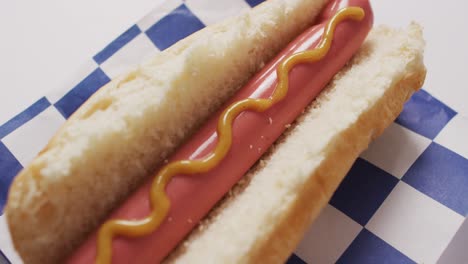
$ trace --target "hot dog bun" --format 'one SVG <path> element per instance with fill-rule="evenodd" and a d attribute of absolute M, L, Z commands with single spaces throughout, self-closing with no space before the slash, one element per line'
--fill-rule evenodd
<path fill-rule="evenodd" d="M 296 122 L 270 150 L 268 154 L 263 158 L 227 196 L 224 200 L 171 256 L 168 262 L 179 263 L 284 263 L 299 242 L 306 229 L 318 215 L 321 209 L 325 206 L 355 160 L 374 138 L 379 136 L 401 111 L 404 103 L 423 83 L 426 71 L 423 62 L 423 53 L 424 43 L 420 26 L 412 23 L 406 30 L 393 30 L 384 26 L 374 29 L 354 59 L 342 70 Z"/>
<path fill-rule="evenodd" d="M 26 263 L 53 263 L 63 258 L 132 190 L 147 176 L 218 106 L 243 83 L 268 59 L 311 22 L 325 1 L 273 1 L 265 3 L 244 16 L 204 30 L 184 40 L 133 71 L 108 84 L 83 105 L 61 129 L 39 156 L 16 178 L 10 192 L 6 213 L 15 246 Z M 247 176 L 253 180 L 247 185 L 239 184 L 237 195 L 231 196 L 212 215 L 204 232 L 195 231 L 189 241 L 169 259 L 175 261 L 191 260 L 223 262 L 255 261 L 269 256 L 273 260 L 284 260 L 298 242 L 301 232 L 313 219 L 326 202 L 357 156 L 398 114 L 404 102 L 423 82 L 425 70 L 422 61 L 423 42 L 419 27 L 413 24 L 406 32 L 380 29 L 371 35 L 359 54 L 316 101 L 293 129 L 274 147 L 266 165 L 262 162 Z M 320 131 L 319 137 L 307 137 Z M 227 244 L 220 243 L 224 238 L 229 240 Z"/>

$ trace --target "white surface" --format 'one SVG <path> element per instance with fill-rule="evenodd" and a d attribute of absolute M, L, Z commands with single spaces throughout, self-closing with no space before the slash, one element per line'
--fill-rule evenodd
<path fill-rule="evenodd" d="M 328 203 L 313 225 L 304 236 L 303 240 L 295 251 L 298 256 L 307 263 L 323 264 L 330 263 L 335 263 L 357 236 L 363 227 L 357 223 L 340 211 Z"/>
<path fill-rule="evenodd" d="M 453 239 L 451 243 L 441 256 L 437 263 L 440 264 L 448 264 L 459 263 L 461 259 L 462 261 L 468 259 L 468 252 L 466 249 L 466 245 L 468 245 L 468 219 L 465 220 L 461 227 Z"/>
<path fill-rule="evenodd" d="M 468 135 L 468 118 L 465 116 L 456 115 L 447 125 L 435 139 L 436 142 L 456 152 L 460 155 L 468 159 L 468 137 L 463 137 L 460 142 L 460 137 L 457 138 L 458 135 Z"/>
<path fill-rule="evenodd" d="M 65 118 L 51 107 L 42 112 L 36 117 L 19 128 L 13 133 L 6 136 L 2 141 L 19 161 L 24 166 L 30 163 L 37 154 L 47 143 L 65 121 Z"/>
<path fill-rule="evenodd" d="M 425 28 L 424 32 L 427 45 L 425 59 L 428 71 L 426 81 L 424 88 L 440 100 L 454 108 L 456 111 L 468 116 L 468 104 L 465 102 L 468 97 L 468 91 L 466 83 L 466 71 L 468 68 L 468 35 L 466 29 L 468 22 L 468 16 L 466 16 L 466 11 L 468 7 L 468 1 L 460 0 L 448 0 L 444 1 L 436 0 L 371 0 L 374 8 L 376 20 L 376 24 L 387 24 L 397 26 L 405 25 L 412 20 L 416 21 L 422 24 Z"/>
<path fill-rule="evenodd" d="M 403 253 L 418 263 L 435 263 L 439 258 L 463 222 L 464 218 L 450 209 L 418 191 L 404 182 L 400 181 L 374 215 L 366 226 L 366 228 Z M 385 222 L 385 226 L 380 224 Z"/>
<path fill-rule="evenodd" d="M 396 177 L 401 179 L 411 166 L 430 144 L 431 140 L 393 122 L 384 132 L 381 136 L 371 143 L 368 149 L 361 154 L 361 157 Z"/>
<path fill-rule="evenodd" d="M 2 81 L 0 103 L 0 123 L 3 123 L 49 91 L 62 85 L 90 58 L 121 33 L 164 0 L 140 0 L 136 1 L 124 0 L 72 0 L 68 1 L 52 0 L 33 1 L 21 0 L 0 0 L 0 31 L 2 35 L 0 50 L 0 70 Z M 468 2 L 460 0 L 440 1 L 415 0 L 411 1 L 399 0 L 372 0 L 376 18 L 376 24 L 383 23 L 397 26 L 406 25 L 412 20 L 418 21 L 424 25 L 427 42 L 426 60 L 428 68 L 428 74 L 425 88 L 446 103 L 468 116 L 468 105 L 464 102 L 468 96 L 464 78 L 468 63 L 468 34 L 462 33 L 464 26 L 468 25 L 468 16 L 463 15 L 468 6 Z"/>
<path fill-rule="evenodd" d="M 164 0 L 139 0 L 135 1 L 125 0 L 72 0 L 68 1 L 52 0 L 31 1 L 27 0 L 0 0 L 0 31 L 2 35 L 0 46 L 0 72 L 2 80 L 0 102 L 0 124 L 5 122 L 50 90 L 65 82 L 89 59 L 146 14 L 159 3 Z"/>

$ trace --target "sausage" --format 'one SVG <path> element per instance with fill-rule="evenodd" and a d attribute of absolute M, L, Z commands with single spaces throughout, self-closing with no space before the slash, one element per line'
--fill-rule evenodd
<path fill-rule="evenodd" d="M 216 168 L 206 173 L 194 175 L 176 175 L 167 186 L 166 191 L 171 203 L 169 214 L 160 226 L 150 235 L 137 238 L 115 237 L 112 244 L 113 263 L 152 263 L 162 261 L 211 209 L 242 177 L 250 168 L 318 94 L 333 77 L 347 62 L 359 48 L 373 25 L 373 14 L 368 0 L 336 0 L 329 3 L 319 18 L 316 25 L 307 30 L 292 42 L 240 90 L 185 144 L 168 160 L 172 161 L 186 159 L 199 159 L 212 152 L 217 142 L 216 125 L 223 109 L 234 102 L 247 98 L 268 98 L 273 92 L 277 84 L 276 69 L 279 63 L 286 57 L 298 52 L 315 48 L 320 41 L 326 22 L 342 7 L 357 6 L 365 10 L 365 18 L 361 21 L 343 21 L 336 28 L 332 45 L 327 55 L 321 60 L 315 63 L 308 63 L 295 66 L 289 74 L 289 91 L 285 98 L 264 112 L 245 111 L 237 117 L 233 125 L 233 143 L 227 155 Z M 148 215 L 151 210 L 149 199 L 149 191 L 153 177 L 124 202 L 122 206 L 112 213 L 109 219 L 140 219 Z M 93 263 L 96 256 L 96 232 L 69 258 L 68 263 Z"/>

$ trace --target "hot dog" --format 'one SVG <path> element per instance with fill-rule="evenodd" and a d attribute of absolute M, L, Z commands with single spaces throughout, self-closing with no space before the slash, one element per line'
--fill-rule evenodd
<path fill-rule="evenodd" d="M 140 263 L 159 262 L 166 256 L 249 169 L 293 121 L 360 47 L 372 26 L 373 16 L 369 3 L 365 0 L 342 1 L 334 1 L 324 10 L 324 14 L 315 26 L 307 30 L 291 43 L 269 63 L 220 109 L 226 109 L 229 105 L 247 98 L 268 98 L 279 84 L 275 73 L 279 63 L 287 57 L 299 52 L 316 48 L 324 33 L 325 25 L 339 9 L 352 6 L 362 8 L 365 14 L 361 21 L 343 21 L 337 27 L 333 37 L 333 43 L 325 58 L 315 63 L 297 65 L 290 74 L 288 92 L 285 98 L 270 109 L 262 113 L 248 111 L 243 113 L 235 120 L 233 130 L 233 143 L 227 155 L 220 164 L 208 172 L 199 174 L 195 176 L 181 175 L 174 177 L 168 185 L 167 192 L 171 201 L 170 213 L 160 227 L 153 233 L 140 239 L 114 239 L 112 248 L 114 263 L 128 263 L 133 261 Z M 202 159 L 213 151 L 217 143 L 217 124 L 222 111 L 219 111 L 186 143 L 179 149 L 169 161 Z M 112 215 L 113 219 L 139 219 L 150 214 L 152 206 L 147 202 L 153 178 L 151 179 Z M 96 258 L 97 240 L 94 236 L 72 257 L 71 263 L 91 263 Z"/>
<path fill-rule="evenodd" d="M 193 160 L 200 159 L 210 154 L 219 142 L 217 123 L 224 110 L 234 103 L 249 98 L 267 98 L 273 94 L 278 84 L 277 72 L 278 65 L 288 57 L 301 51 L 315 49 L 322 38 L 325 26 L 336 13 L 346 7 L 360 7 L 365 15 L 358 22 L 351 19 L 342 21 L 336 26 L 331 47 L 323 58 L 313 63 L 304 63 L 294 66 L 289 74 L 289 88 L 285 97 L 264 112 L 244 111 L 233 121 L 232 138 L 233 142 L 226 155 L 219 164 L 206 172 L 193 175 L 177 175 L 168 184 L 166 191 L 170 200 L 169 213 L 155 231 L 138 238 L 127 238 L 117 235 L 112 242 L 112 260 L 116 263 L 136 262 L 140 263 L 161 262 L 173 249 L 201 220 L 211 209 L 242 177 L 260 158 L 283 132 L 310 103 L 341 68 L 346 64 L 361 45 L 372 26 L 373 16 L 369 3 L 365 0 L 336 0 L 329 3 L 323 10 L 317 24 L 303 33 L 293 41 L 232 97 L 183 145 L 167 160 L 168 164 L 181 160 Z M 110 216 L 111 219 L 122 219 L 137 220 L 149 215 L 154 208 L 149 203 L 150 189 L 154 178 L 152 177 Z M 95 260 L 97 248 L 97 231 L 67 260 L 72 263 L 90 263 Z M 419 78 L 412 89 L 416 89 L 422 82 Z M 396 108 L 400 108 L 405 98 L 401 98 Z M 372 128 L 377 131 L 381 129 Z"/>

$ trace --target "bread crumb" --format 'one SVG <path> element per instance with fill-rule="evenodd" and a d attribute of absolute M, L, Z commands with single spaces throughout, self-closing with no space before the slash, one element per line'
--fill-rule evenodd
<path fill-rule="evenodd" d="M 285 128 L 290 128 L 291 126 L 291 124 L 287 124 L 286 123 Z"/>

